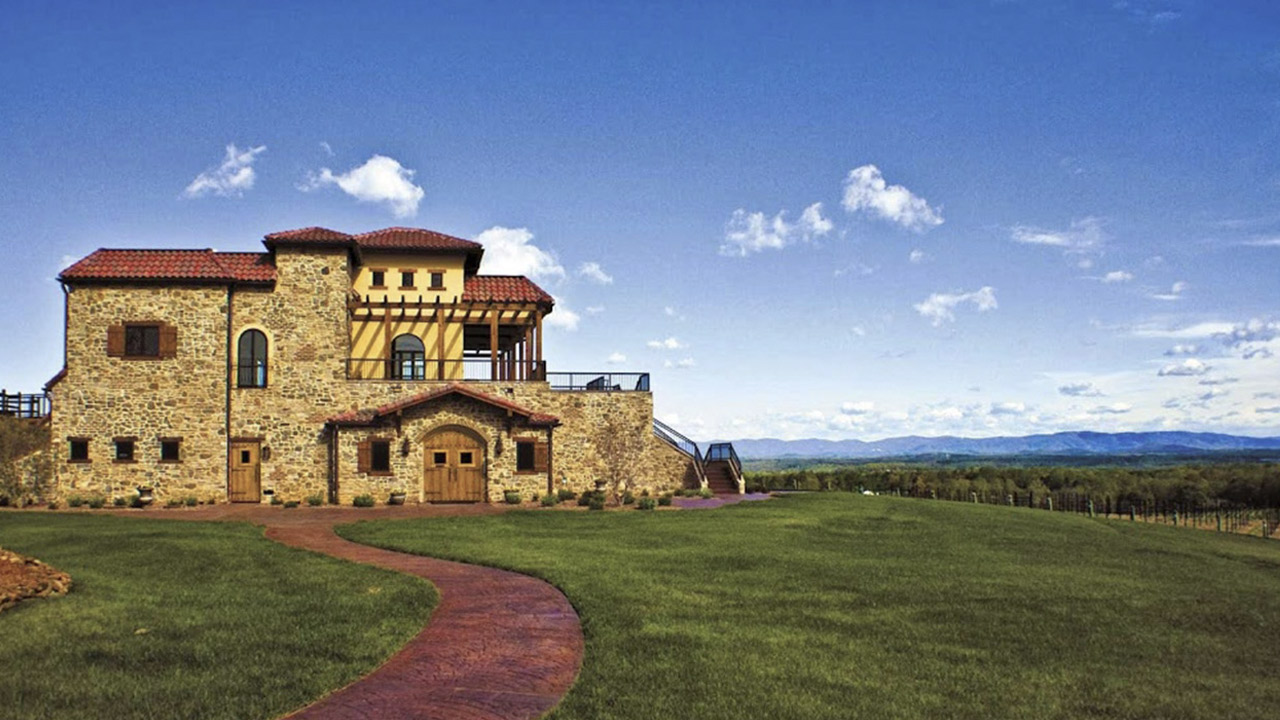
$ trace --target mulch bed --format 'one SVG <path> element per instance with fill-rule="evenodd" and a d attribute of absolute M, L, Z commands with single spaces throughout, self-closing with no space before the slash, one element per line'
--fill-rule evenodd
<path fill-rule="evenodd" d="M 35 559 L 26 557 L 0 548 L 0 612 L 24 599 L 40 597 L 52 597 L 64 595 L 70 590 L 72 583 L 70 576 Z"/>

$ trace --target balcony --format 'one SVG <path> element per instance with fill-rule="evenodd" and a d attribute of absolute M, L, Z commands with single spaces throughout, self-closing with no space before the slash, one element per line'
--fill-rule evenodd
<path fill-rule="evenodd" d="M 493 362 L 490 356 L 443 360 L 425 359 L 420 357 L 380 358 L 347 358 L 346 363 L 346 378 L 355 381 L 441 382 L 548 382 L 552 390 L 588 392 L 650 392 L 650 377 L 648 373 L 583 372 L 546 372 L 545 361 Z"/>

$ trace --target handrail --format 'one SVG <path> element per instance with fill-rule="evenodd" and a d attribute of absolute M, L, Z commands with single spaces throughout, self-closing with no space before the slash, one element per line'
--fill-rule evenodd
<path fill-rule="evenodd" d="M 9 393 L 5 390 L 0 390 L 0 415 L 12 416 L 25 419 L 37 419 L 47 417 L 50 412 L 50 401 L 47 393 Z"/>
<path fill-rule="evenodd" d="M 545 361 L 537 362 L 499 360 L 497 364 L 497 376 L 493 371 L 493 360 L 488 357 L 470 357 L 447 359 L 437 359 L 412 356 L 390 358 L 384 357 L 350 357 L 346 359 L 346 374 L 348 380 L 442 381 L 542 381 L 546 379 Z"/>
<path fill-rule="evenodd" d="M 696 442 L 690 439 L 654 417 L 653 422 L 654 434 L 688 456 L 693 460 L 700 487 L 706 487 L 706 479 L 703 459 Z"/>
<path fill-rule="evenodd" d="M 608 392 L 650 392 L 650 377 L 648 373 L 625 372 L 579 372 L 556 372 L 546 373 L 546 378 L 550 384 L 552 390 Z"/>
<path fill-rule="evenodd" d="M 740 492 L 744 485 L 740 460 L 732 443 L 712 443 L 707 449 L 704 461 L 708 463 L 715 461 L 727 461 L 732 471 L 734 481 L 739 485 Z"/>

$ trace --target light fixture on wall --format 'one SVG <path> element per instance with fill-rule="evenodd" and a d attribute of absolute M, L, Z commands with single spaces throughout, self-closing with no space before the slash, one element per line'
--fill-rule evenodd
<path fill-rule="evenodd" d="M 501 455 L 503 451 L 503 444 L 502 437 L 500 434 L 495 441 L 494 449 L 495 455 Z"/>
<path fill-rule="evenodd" d="M 268 447 L 263 447 L 260 452 L 260 457 L 262 461 L 269 461 L 271 457 L 271 449 L 268 445 Z"/>
<path fill-rule="evenodd" d="M 407 456 L 410 451 L 410 445 L 407 437 L 402 440 L 400 451 L 402 456 Z"/>

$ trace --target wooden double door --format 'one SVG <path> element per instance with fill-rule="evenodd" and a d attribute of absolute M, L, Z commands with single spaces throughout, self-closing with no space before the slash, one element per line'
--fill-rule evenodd
<path fill-rule="evenodd" d="M 228 498 L 229 502 L 240 502 L 257 503 L 261 502 L 261 444 L 257 441 L 245 441 L 233 440 L 229 447 L 229 475 Z"/>
<path fill-rule="evenodd" d="M 485 500 L 485 442 L 469 429 L 450 427 L 437 430 L 424 437 L 425 468 L 424 473 L 424 497 L 427 502 L 481 502 Z"/>

